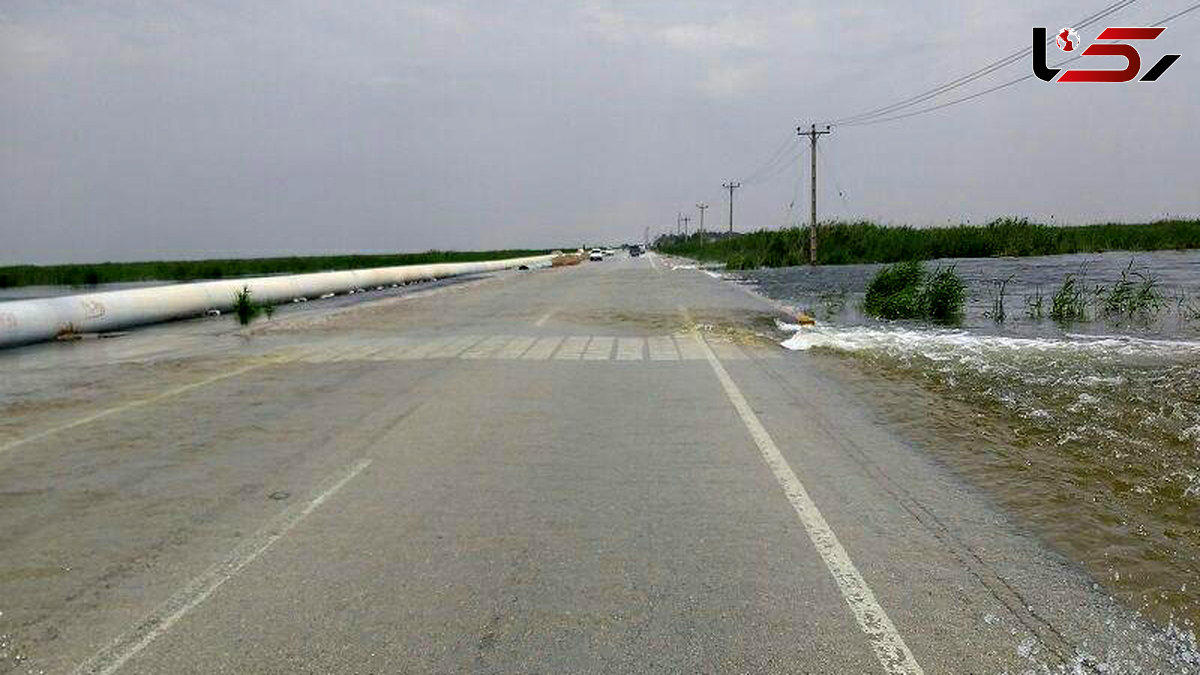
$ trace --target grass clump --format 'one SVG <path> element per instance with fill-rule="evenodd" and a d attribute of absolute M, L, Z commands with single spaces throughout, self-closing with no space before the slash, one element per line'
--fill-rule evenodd
<path fill-rule="evenodd" d="M 909 261 L 889 266 L 879 270 L 869 283 L 863 305 L 864 312 L 875 317 L 891 320 L 905 319 L 928 320 L 950 324 L 961 318 L 966 298 L 966 287 L 953 266 L 939 267 L 930 275 L 920 261 Z"/>
<path fill-rule="evenodd" d="M 1027 318 L 1037 321 L 1042 321 L 1044 313 L 1045 298 L 1041 286 L 1035 287 L 1034 292 L 1024 295 L 1025 314 Z"/>
<path fill-rule="evenodd" d="M 1166 306 L 1167 302 L 1161 291 L 1158 277 L 1148 270 L 1134 270 L 1134 262 L 1131 258 L 1129 265 L 1122 271 L 1120 279 L 1108 290 L 1100 289 L 1098 293 L 1101 313 L 1110 320 L 1125 320 L 1148 322 L 1154 319 Z"/>
<path fill-rule="evenodd" d="M 863 305 L 864 312 L 872 316 L 891 320 L 920 318 L 923 313 L 921 309 L 921 287 L 925 273 L 923 265 L 917 260 L 889 266 L 879 270 L 869 283 Z"/>
<path fill-rule="evenodd" d="M 992 298 L 991 309 L 984 314 L 991 319 L 998 324 L 1002 324 L 1006 321 L 1007 317 L 1005 302 L 1008 284 L 1015 278 L 1015 274 L 1011 274 L 1010 276 L 1004 279 L 996 279 L 992 280 Z"/>
<path fill-rule="evenodd" d="M 261 314 L 265 314 L 270 318 L 274 312 L 274 307 L 269 305 L 259 304 L 253 300 L 251 291 L 246 285 L 239 291 L 235 292 L 233 311 L 240 324 L 244 326 L 250 323 Z"/>
<path fill-rule="evenodd" d="M 1082 272 L 1078 274 L 1070 273 L 1065 276 L 1062 284 L 1051 298 L 1050 318 L 1060 324 L 1068 324 L 1087 320 L 1087 302 Z"/>

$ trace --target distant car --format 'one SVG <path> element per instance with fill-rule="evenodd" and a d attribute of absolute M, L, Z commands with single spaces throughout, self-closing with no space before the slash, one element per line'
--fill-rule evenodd
<path fill-rule="evenodd" d="M 603 250 L 603 255 L 607 256 L 611 256 L 615 255 L 615 250 L 610 248 L 607 248 Z"/>
<path fill-rule="evenodd" d="M 599 249 L 592 249 L 589 254 L 589 261 L 603 261 L 605 256 L 603 251 Z"/>
<path fill-rule="evenodd" d="M 632 257 L 638 257 L 643 253 L 639 247 L 634 246 L 629 249 L 629 255 Z"/>

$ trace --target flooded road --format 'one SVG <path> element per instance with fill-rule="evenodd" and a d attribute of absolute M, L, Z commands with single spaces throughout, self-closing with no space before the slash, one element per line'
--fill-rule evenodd
<path fill-rule="evenodd" d="M 1200 619 L 1200 367 L 1200 252 L 1164 252 L 1013 259 L 937 261 L 928 266 L 954 264 L 969 286 L 970 298 L 962 324 L 956 327 L 880 322 L 864 317 L 858 309 L 866 284 L 879 266 L 792 268 L 746 272 L 733 277 L 770 297 L 814 314 L 820 322 L 814 328 L 789 327 L 784 347 L 831 355 L 822 362 L 876 406 L 881 416 L 987 490 L 1072 560 L 1079 561 L 1120 599 L 1163 624 L 1193 632 Z M 1103 298 L 1128 268 L 1152 277 L 1161 303 L 1143 315 L 1105 316 Z M 1086 289 L 1087 319 L 1064 325 L 1032 310 L 1039 295 L 1045 304 L 1068 275 L 1077 275 Z M 1003 321 L 996 318 L 998 289 L 1006 278 Z"/>

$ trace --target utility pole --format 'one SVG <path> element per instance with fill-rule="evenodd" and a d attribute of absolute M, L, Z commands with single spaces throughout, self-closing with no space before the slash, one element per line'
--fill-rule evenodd
<path fill-rule="evenodd" d="M 686 239 L 688 232 L 688 226 L 692 217 L 685 215 L 682 216 L 683 228 L 683 234 Z"/>
<path fill-rule="evenodd" d="M 729 190 L 729 233 L 733 234 L 733 220 L 734 198 L 734 190 L 741 187 L 741 182 L 730 182 L 722 184 L 723 188 Z"/>
<path fill-rule="evenodd" d="M 816 265 L 817 260 L 817 150 L 817 141 L 819 136 L 831 133 L 830 126 L 826 125 L 824 130 L 817 130 L 816 125 L 812 124 L 807 132 L 801 127 L 797 128 L 798 135 L 810 137 L 811 149 L 811 203 L 810 226 L 810 264 Z"/>
<path fill-rule="evenodd" d="M 700 241 L 702 245 L 704 242 L 705 231 L 704 229 L 704 213 L 708 206 L 708 205 L 702 202 L 695 205 L 699 211 L 699 225 Z"/>

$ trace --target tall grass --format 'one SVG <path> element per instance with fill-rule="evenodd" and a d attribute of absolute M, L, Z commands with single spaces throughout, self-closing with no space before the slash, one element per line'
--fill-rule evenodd
<path fill-rule="evenodd" d="M 889 263 L 911 260 L 946 258 L 1046 255 L 1120 250 L 1139 251 L 1200 248 L 1200 220 L 1165 220 L 1142 224 L 1117 223 L 1080 226 L 1050 226 L 1015 218 L 1004 218 L 984 225 L 928 228 L 885 226 L 869 222 L 832 223 L 819 226 L 818 262 L 822 264 Z M 765 230 L 702 242 L 699 236 L 663 236 L 655 244 L 661 251 L 702 260 L 725 262 L 731 270 L 804 264 L 808 259 L 808 228 L 793 228 L 781 230 Z"/>
<path fill-rule="evenodd" d="M 0 288 L 36 285 L 56 285 L 87 286 L 105 283 L 151 281 L 183 281 L 225 279 L 288 273 L 301 273 L 405 265 L 482 261 L 548 253 L 548 250 L 515 249 L 488 251 L 431 251 L 420 253 L 227 259 L 50 265 L 45 266 L 27 265 L 0 267 Z"/>
<path fill-rule="evenodd" d="M 1110 320 L 1122 320 L 1148 322 L 1158 315 L 1167 305 L 1167 301 L 1162 292 L 1158 277 L 1148 269 L 1135 269 L 1133 259 L 1122 272 L 1120 280 L 1114 283 L 1112 287 L 1098 290 L 1100 310 L 1103 315 Z"/>
<path fill-rule="evenodd" d="M 885 267 L 877 272 L 868 285 L 863 304 L 864 313 L 886 319 L 924 319 L 944 323 L 954 323 L 962 317 L 966 298 L 966 287 L 952 265 L 938 268 L 931 274 L 927 273 L 922 263 L 915 261 L 909 261 Z"/>
<path fill-rule="evenodd" d="M 1050 318 L 1061 324 L 1068 324 L 1087 320 L 1087 299 L 1085 295 L 1085 283 L 1083 279 L 1082 268 L 1080 274 L 1067 274 L 1062 284 L 1051 298 Z"/>

